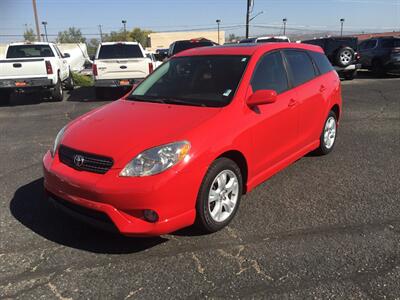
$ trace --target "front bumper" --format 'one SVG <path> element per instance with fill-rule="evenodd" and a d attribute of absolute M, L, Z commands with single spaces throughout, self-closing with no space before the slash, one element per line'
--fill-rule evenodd
<path fill-rule="evenodd" d="M 120 79 L 103 79 L 95 80 L 94 82 L 94 86 L 97 87 L 131 87 L 135 84 L 137 84 L 143 80 L 145 78 L 127 79 L 122 78 Z"/>
<path fill-rule="evenodd" d="M 19 89 L 42 88 L 50 88 L 54 86 L 53 82 L 52 80 L 47 78 L 48 77 L 44 77 L 42 78 L 28 78 L 14 79 L 10 79 L 0 80 L 0 88 L 15 89 Z"/>
<path fill-rule="evenodd" d="M 44 187 L 51 201 L 72 215 L 97 226 L 107 229 L 115 229 L 124 235 L 133 236 L 154 236 L 169 233 L 193 224 L 195 219 L 195 203 L 202 176 L 199 171 L 194 174 L 188 174 L 184 172 L 175 172 L 170 169 L 163 173 L 153 176 L 125 178 L 119 176 L 120 169 L 111 169 L 105 174 L 97 174 L 73 169 L 61 163 L 57 156 L 53 159 L 48 151 L 43 159 L 44 179 Z M 159 217 L 158 221 L 153 223 L 144 219 L 143 212 L 146 208 L 156 211 Z M 97 212 L 103 214 L 106 218 L 98 218 L 93 214 L 84 212 L 79 207 L 84 208 L 90 212 Z"/>

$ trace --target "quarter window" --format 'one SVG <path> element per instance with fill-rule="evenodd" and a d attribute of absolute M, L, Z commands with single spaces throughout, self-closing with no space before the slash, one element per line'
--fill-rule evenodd
<path fill-rule="evenodd" d="M 278 93 L 282 93 L 284 91 L 288 89 L 288 83 L 286 71 L 284 67 L 281 54 L 278 52 L 273 52 L 275 53 L 268 54 L 262 57 L 258 63 L 253 75 L 251 82 L 251 84 L 253 91 L 262 90 L 274 90 Z"/>
<path fill-rule="evenodd" d="M 330 62 L 326 56 L 322 53 L 310 51 L 308 53 L 310 54 L 316 65 L 317 66 L 320 73 L 320 74 L 324 74 L 329 72 L 329 71 L 333 70 L 333 68 Z"/>
<path fill-rule="evenodd" d="M 302 51 L 294 50 L 285 50 L 284 53 L 288 63 L 290 70 L 292 80 L 294 86 L 300 85 L 312 79 L 316 76 L 314 67 L 312 62 L 309 56 L 306 52 Z"/>

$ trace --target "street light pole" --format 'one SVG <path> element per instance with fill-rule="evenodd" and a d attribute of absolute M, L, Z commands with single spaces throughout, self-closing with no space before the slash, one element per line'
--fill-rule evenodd
<path fill-rule="evenodd" d="M 251 0 L 247 0 L 247 5 L 246 22 L 246 40 L 249 36 L 249 28 L 250 16 L 250 12 Z"/>
<path fill-rule="evenodd" d="M 99 29 L 100 37 L 100 42 L 102 42 L 102 25 L 98 25 Z"/>
<path fill-rule="evenodd" d="M 286 28 L 287 18 L 283 18 L 282 22 L 283 20 L 283 34 L 285 37 L 286 33 Z"/>
<path fill-rule="evenodd" d="M 127 21 L 126 20 L 122 20 L 122 23 L 124 27 L 124 33 L 125 41 L 127 41 L 126 29 L 126 25 Z"/>
<path fill-rule="evenodd" d="M 341 35 L 339 36 L 343 36 L 343 26 L 345 19 L 343 18 L 340 19 L 341 25 Z"/>
<path fill-rule="evenodd" d="M 216 20 L 216 21 L 218 29 L 218 44 L 220 44 L 220 24 L 221 20 L 219 19 Z"/>
<path fill-rule="evenodd" d="M 48 23 L 45 21 L 43 21 L 42 24 L 44 27 L 45 34 L 46 40 L 47 43 L 48 41 L 47 26 Z"/>
<path fill-rule="evenodd" d="M 36 4 L 36 0 L 32 0 L 32 2 L 34 14 L 36 29 L 37 39 L 39 43 L 41 40 L 40 36 L 41 37 L 39 24 L 37 11 Z"/>

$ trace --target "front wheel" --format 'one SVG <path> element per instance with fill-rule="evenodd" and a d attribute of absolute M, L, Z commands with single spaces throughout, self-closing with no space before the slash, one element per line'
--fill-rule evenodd
<path fill-rule="evenodd" d="M 218 231 L 230 223 L 237 211 L 240 203 L 243 187 L 241 171 L 235 162 L 227 158 L 219 158 L 212 163 L 203 180 L 198 196 L 196 206 L 196 224 L 202 231 L 210 233 Z"/>
<path fill-rule="evenodd" d="M 337 118 L 336 114 L 332 111 L 330 111 L 330 112 L 324 124 L 324 125 L 320 138 L 320 144 L 319 148 L 316 149 L 316 153 L 321 155 L 325 155 L 331 152 L 334 146 L 336 140 L 337 134 Z"/>
<path fill-rule="evenodd" d="M 58 76 L 58 78 L 57 82 L 52 93 L 52 97 L 53 101 L 58 101 L 56 102 L 63 101 L 63 92 L 61 80 Z"/>

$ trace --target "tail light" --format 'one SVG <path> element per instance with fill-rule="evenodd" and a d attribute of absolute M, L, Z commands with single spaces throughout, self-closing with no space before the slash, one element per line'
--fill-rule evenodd
<path fill-rule="evenodd" d="M 50 61 L 45 61 L 46 70 L 47 74 L 53 74 L 53 71 Z"/>
<path fill-rule="evenodd" d="M 153 72 L 153 65 L 154 64 L 150 63 L 148 65 L 149 70 L 149 74 Z"/>
<path fill-rule="evenodd" d="M 96 64 L 92 64 L 92 72 L 94 76 L 97 76 L 98 75 L 97 66 Z"/>
<path fill-rule="evenodd" d="M 358 60 L 360 59 L 360 54 L 359 53 L 355 53 L 355 59 Z"/>

